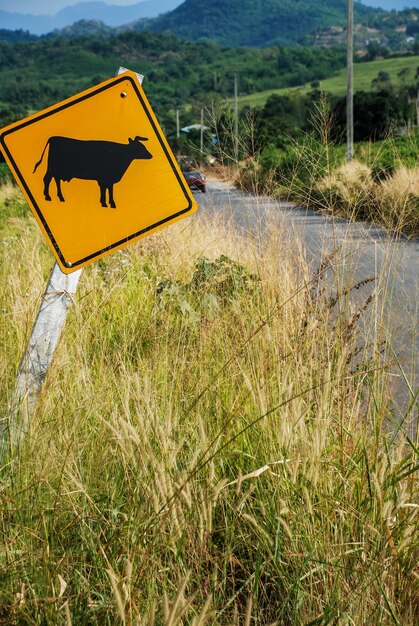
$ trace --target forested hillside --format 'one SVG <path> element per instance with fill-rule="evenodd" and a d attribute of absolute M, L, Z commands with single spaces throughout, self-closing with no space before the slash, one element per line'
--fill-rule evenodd
<path fill-rule="evenodd" d="M 193 41 L 212 41 L 228 47 L 248 46 L 255 47 L 268 47 L 274 45 L 306 45 L 327 46 L 344 45 L 346 41 L 347 0 L 220 0 L 204 2 L 198 0 L 186 0 L 172 11 L 159 11 L 157 6 L 168 7 L 167 0 L 161 0 L 159 5 L 149 0 L 125 9 L 151 5 L 155 14 L 161 13 L 158 18 L 143 17 L 129 20 L 130 11 L 125 14 L 122 7 L 112 7 L 113 18 L 109 19 L 109 12 L 99 9 L 100 3 L 82 3 L 73 10 L 63 10 L 57 15 L 62 15 L 62 21 L 40 31 L 25 20 L 19 22 L 19 28 L 34 32 L 48 32 L 47 37 L 64 36 L 70 38 L 93 36 L 104 38 L 127 32 L 148 30 L 160 32 L 169 32 L 180 38 Z M 372 45 L 379 54 L 384 50 L 407 51 L 419 37 L 419 8 L 388 12 L 375 9 L 355 1 L 354 19 L 355 23 L 354 41 L 356 50 L 363 52 Z M 13 31 L 3 12 L 0 40 L 21 41 L 34 37 L 29 32 Z"/>
<path fill-rule="evenodd" d="M 279 44 L 286 45 L 323 43 L 332 45 L 345 42 L 347 15 L 347 0 L 213 0 L 209 2 L 202 2 L 198 0 L 186 0 L 173 11 L 146 23 L 139 22 L 130 26 L 136 29 L 149 29 L 161 31 L 169 31 L 180 37 L 192 40 L 212 40 L 228 46 L 255 46 L 259 47 Z M 355 43 L 357 48 L 363 49 L 372 41 L 381 46 L 388 46 L 394 50 L 405 48 L 408 44 L 408 39 L 419 31 L 419 9 L 410 9 L 390 13 L 355 2 L 354 18 L 355 22 Z"/>
<path fill-rule="evenodd" d="M 345 50 L 327 48 L 294 50 L 278 47 L 257 50 L 248 48 L 237 49 L 225 49 L 216 44 L 195 43 L 179 40 L 170 35 L 146 32 L 128 33 L 105 39 L 91 38 L 76 39 L 48 38 L 14 45 L 0 41 L 0 122 L 6 123 L 31 111 L 42 108 L 112 76 L 120 64 L 145 74 L 145 88 L 159 116 L 178 106 L 190 112 L 191 107 L 209 103 L 214 100 L 231 96 L 233 92 L 233 76 L 236 71 L 240 77 L 240 90 L 242 94 L 300 84 L 313 79 L 323 79 L 340 70 L 345 64 Z"/>
<path fill-rule="evenodd" d="M 209 3 L 198 0 L 186 0 L 179 7 L 153 21 L 149 27 L 161 31 L 169 30 L 179 36 L 193 40 L 208 39 L 217 41 L 223 45 L 234 46 L 246 45 L 251 46 L 266 46 L 279 43 L 284 44 L 295 43 L 318 29 L 345 24 L 347 0 L 213 0 Z M 375 15 L 374 10 L 357 3 L 357 19 Z"/>

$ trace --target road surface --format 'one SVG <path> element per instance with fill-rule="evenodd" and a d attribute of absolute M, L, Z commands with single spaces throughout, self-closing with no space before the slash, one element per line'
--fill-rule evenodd
<path fill-rule="evenodd" d="M 268 222 L 276 224 L 286 238 L 291 250 L 295 242 L 296 255 L 303 252 L 309 264 L 317 268 L 323 255 L 339 248 L 337 260 L 339 270 L 352 284 L 372 276 L 376 277 L 375 286 L 371 282 L 357 295 L 361 302 L 375 289 L 374 307 L 379 314 L 376 318 L 383 320 L 389 329 L 392 348 L 400 361 L 414 391 L 418 390 L 419 376 L 419 337 L 418 333 L 419 285 L 419 240 L 409 240 L 395 237 L 383 229 L 363 223 L 351 223 L 345 220 L 328 218 L 310 210 L 236 190 L 230 184 L 215 180 L 207 180 L 207 194 L 197 193 L 196 197 L 201 211 L 211 214 L 221 212 L 228 220 L 233 219 L 238 228 L 250 229 L 257 228 L 261 233 Z M 395 397 L 400 420 L 406 405 L 412 398 L 399 367 L 394 369 L 394 378 L 399 378 Z"/>

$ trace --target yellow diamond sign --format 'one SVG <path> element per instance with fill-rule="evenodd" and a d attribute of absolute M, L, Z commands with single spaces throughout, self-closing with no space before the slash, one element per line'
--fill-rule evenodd
<path fill-rule="evenodd" d="M 7 161 L 35 216 L 62 270 L 67 273 L 80 268 L 99 258 L 196 211 L 197 206 L 165 138 L 135 73 L 128 71 L 7 127 L 0 131 L 0 145 Z"/>

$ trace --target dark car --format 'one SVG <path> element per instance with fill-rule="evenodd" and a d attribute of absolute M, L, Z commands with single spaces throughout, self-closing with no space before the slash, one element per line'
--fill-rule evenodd
<path fill-rule="evenodd" d="M 202 173 L 197 170 L 193 170 L 189 171 L 184 171 L 183 174 L 189 187 L 192 189 L 196 189 L 204 193 L 206 192 L 206 181 L 205 177 Z"/>

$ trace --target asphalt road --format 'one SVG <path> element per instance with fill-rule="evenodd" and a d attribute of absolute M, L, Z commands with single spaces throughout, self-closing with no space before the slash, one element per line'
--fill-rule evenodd
<path fill-rule="evenodd" d="M 401 364 L 414 392 L 419 388 L 419 338 L 418 329 L 419 291 L 419 240 L 410 240 L 395 237 L 383 229 L 363 223 L 351 223 L 345 220 L 327 218 L 315 212 L 236 190 L 229 184 L 215 180 L 207 180 L 207 194 L 195 193 L 201 211 L 209 214 L 221 212 L 226 219 L 234 222 L 238 229 L 257 229 L 261 234 L 268 223 L 278 224 L 278 229 L 282 232 L 289 250 L 297 255 L 303 253 L 308 263 L 316 269 L 324 255 L 338 249 L 334 270 L 353 285 L 362 280 L 373 276 L 377 279 L 355 293 L 360 303 L 373 291 L 374 295 L 372 315 L 386 326 L 389 330 L 388 341 Z M 400 368 L 396 366 L 393 370 L 395 407 L 399 420 L 412 397 Z"/>

